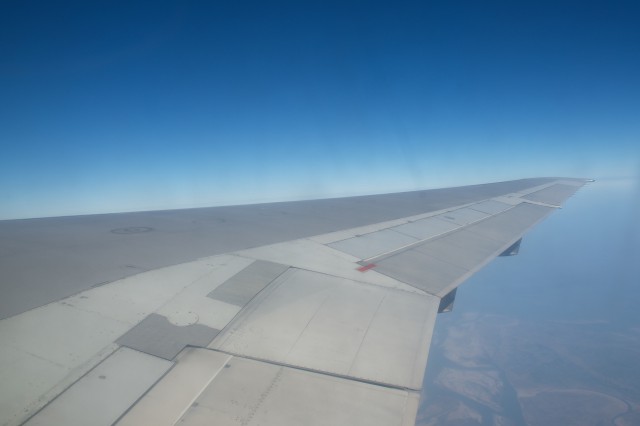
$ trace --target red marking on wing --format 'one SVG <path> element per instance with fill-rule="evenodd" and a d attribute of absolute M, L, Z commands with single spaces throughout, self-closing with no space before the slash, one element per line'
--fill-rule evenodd
<path fill-rule="evenodd" d="M 377 265 L 373 263 L 358 267 L 357 270 L 361 272 L 365 272 L 370 269 L 374 268 Z"/>

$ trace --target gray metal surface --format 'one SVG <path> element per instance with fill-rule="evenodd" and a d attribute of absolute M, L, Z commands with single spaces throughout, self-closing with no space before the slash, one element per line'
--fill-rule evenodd
<path fill-rule="evenodd" d="M 441 292 L 451 284 L 468 272 L 468 270 L 444 261 L 433 258 L 415 249 L 411 249 L 376 262 L 375 270 L 380 273 L 384 274 L 434 295 L 442 296 Z"/>
<path fill-rule="evenodd" d="M 502 242 L 515 242 L 514 238 L 521 236 L 523 232 L 527 230 L 556 209 L 548 207 L 532 204 L 524 203 L 518 205 L 513 208 L 476 224 L 470 225 L 467 229 L 481 236 L 493 239 Z"/>
<path fill-rule="evenodd" d="M 49 426 L 53 425 L 76 426 L 84 426 L 88 425 L 105 426 L 111 425 L 171 367 L 172 363 L 152 356 L 125 348 L 121 348 L 100 364 L 25 423 L 26 426 Z"/>
<path fill-rule="evenodd" d="M 208 294 L 208 297 L 242 307 L 248 303 L 253 297 L 271 282 L 288 269 L 288 266 L 275 263 L 257 260 L 253 263 L 226 281 Z"/>
<path fill-rule="evenodd" d="M 151 314 L 118 339 L 116 343 L 144 353 L 168 360 L 173 360 L 185 346 L 190 345 L 202 347 L 206 347 L 216 336 L 220 331 L 200 324 L 195 324 L 183 326 L 177 326 L 171 323 L 163 316 L 156 314 Z"/>
<path fill-rule="evenodd" d="M 504 257 L 513 256 L 519 254 L 520 249 L 522 241 L 522 237 L 500 254 L 500 256 Z"/>
<path fill-rule="evenodd" d="M 182 416 L 199 396 L 223 369 L 232 356 L 211 350 L 190 347 L 182 351 L 175 360 L 175 366 L 130 409 L 118 421 L 114 426 L 176 426 Z"/>
<path fill-rule="evenodd" d="M 414 426 L 417 410 L 419 393 L 393 389 L 302 370 L 245 359 L 233 357 L 217 375 L 211 383 L 188 408 L 180 420 L 179 425 L 190 426 L 218 425 L 223 426 L 292 426 L 296 425 L 323 426 Z"/>
<path fill-rule="evenodd" d="M 459 225 L 466 225 L 473 222 L 483 219 L 490 215 L 470 208 L 464 208 L 455 210 L 439 215 L 435 216 L 436 218 L 452 222 Z"/>
<path fill-rule="evenodd" d="M 466 227 L 389 257 L 375 260 L 376 266 L 374 270 L 432 294 L 442 297 L 455 285 L 459 284 L 471 271 L 475 271 L 487 261 L 501 253 L 525 232 L 554 209 L 538 205 L 523 203 Z"/>
<path fill-rule="evenodd" d="M 390 228 L 394 230 L 408 235 L 421 240 L 430 238 L 450 231 L 461 226 L 446 220 L 435 218 L 427 218 Z"/>
<path fill-rule="evenodd" d="M 227 353 L 265 360 L 404 388 L 420 389 L 439 300 L 435 297 L 360 283 L 337 277 L 292 268 L 280 277 L 264 292 L 250 303 L 209 346 Z"/>
<path fill-rule="evenodd" d="M 502 203 L 498 201 L 492 200 L 488 200 L 469 206 L 475 210 L 493 215 L 494 214 L 499 213 L 511 207 L 509 204 Z"/>
<path fill-rule="evenodd" d="M 544 189 L 525 195 L 523 198 L 538 202 L 554 205 L 560 205 L 568 198 L 574 194 L 579 188 L 578 186 L 559 184 L 555 184 Z"/>
<path fill-rule="evenodd" d="M 418 239 L 391 229 L 382 230 L 343 240 L 328 244 L 328 246 L 362 259 L 367 259 L 385 253 L 392 251 L 404 246 L 416 243 Z"/>
<path fill-rule="evenodd" d="M 416 251 L 423 253 L 429 256 L 460 267 L 469 270 L 493 256 L 503 247 L 504 243 L 488 238 L 480 236 L 466 229 L 463 229 L 432 241 L 416 248 Z"/>
<path fill-rule="evenodd" d="M 451 312 L 453 308 L 457 291 L 457 288 L 455 288 L 441 298 L 440 303 L 438 309 L 438 313 L 442 313 Z"/>
<path fill-rule="evenodd" d="M 130 213 L 0 221 L 0 295 L 0 318 L 5 318 L 35 307 L 66 297 L 91 287 L 149 270 L 193 260 L 198 258 L 331 232 L 457 206 L 537 186 L 555 180 L 549 177 L 452 188 L 357 197 L 240 206 Z"/>

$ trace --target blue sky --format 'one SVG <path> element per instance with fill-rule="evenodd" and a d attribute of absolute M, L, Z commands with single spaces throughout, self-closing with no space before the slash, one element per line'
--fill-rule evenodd
<path fill-rule="evenodd" d="M 303 2 L 82 2 L 9 1 L 0 5 L 0 219 L 243 203 L 362 194 L 466 184 L 543 175 L 640 179 L 640 7 L 634 2 L 446 2 L 320 2 L 314 6 Z"/>

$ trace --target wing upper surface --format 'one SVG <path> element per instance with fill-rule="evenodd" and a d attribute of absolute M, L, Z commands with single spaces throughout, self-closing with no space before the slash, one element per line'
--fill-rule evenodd
<path fill-rule="evenodd" d="M 318 235 L 453 207 L 546 184 L 554 180 L 547 177 L 452 188 L 369 196 L 238 206 L 64 217 L 0 221 L 0 269 L 3 279 L 0 285 L 4 297 L 0 298 L 0 318 L 6 318 L 93 287 L 147 271 L 191 261 L 199 258 Z"/>
<path fill-rule="evenodd" d="M 409 214 L 385 216 L 385 220 L 361 222 L 357 227 L 328 226 L 329 232 L 231 251 L 174 266 L 157 269 L 97 287 L 0 321 L 1 358 L 0 375 L 5 379 L 0 388 L 1 424 L 76 424 L 138 424 L 142 423 L 200 425 L 215 419 L 218 424 L 350 424 L 410 425 L 414 422 L 433 329 L 442 298 L 489 261 L 514 246 L 526 232 L 584 184 L 583 180 L 549 179 L 502 187 L 500 191 L 478 189 L 479 197 L 467 195 L 441 209 L 419 210 L 404 207 Z M 106 413 L 77 409 L 93 397 L 105 400 L 113 393 L 118 408 Z M 149 356 L 151 368 L 139 368 Z M 118 392 L 124 386 L 132 390 L 128 393 Z"/>

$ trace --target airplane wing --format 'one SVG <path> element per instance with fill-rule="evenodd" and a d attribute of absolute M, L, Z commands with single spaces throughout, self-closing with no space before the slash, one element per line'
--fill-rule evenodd
<path fill-rule="evenodd" d="M 0 222 L 0 425 L 322 425 L 414 425 L 436 314 L 452 309 L 457 287 L 496 256 L 517 254 L 523 234 L 553 211 L 588 181 L 582 179 L 540 178 L 436 190 L 335 199 L 214 208 L 6 221 Z"/>

